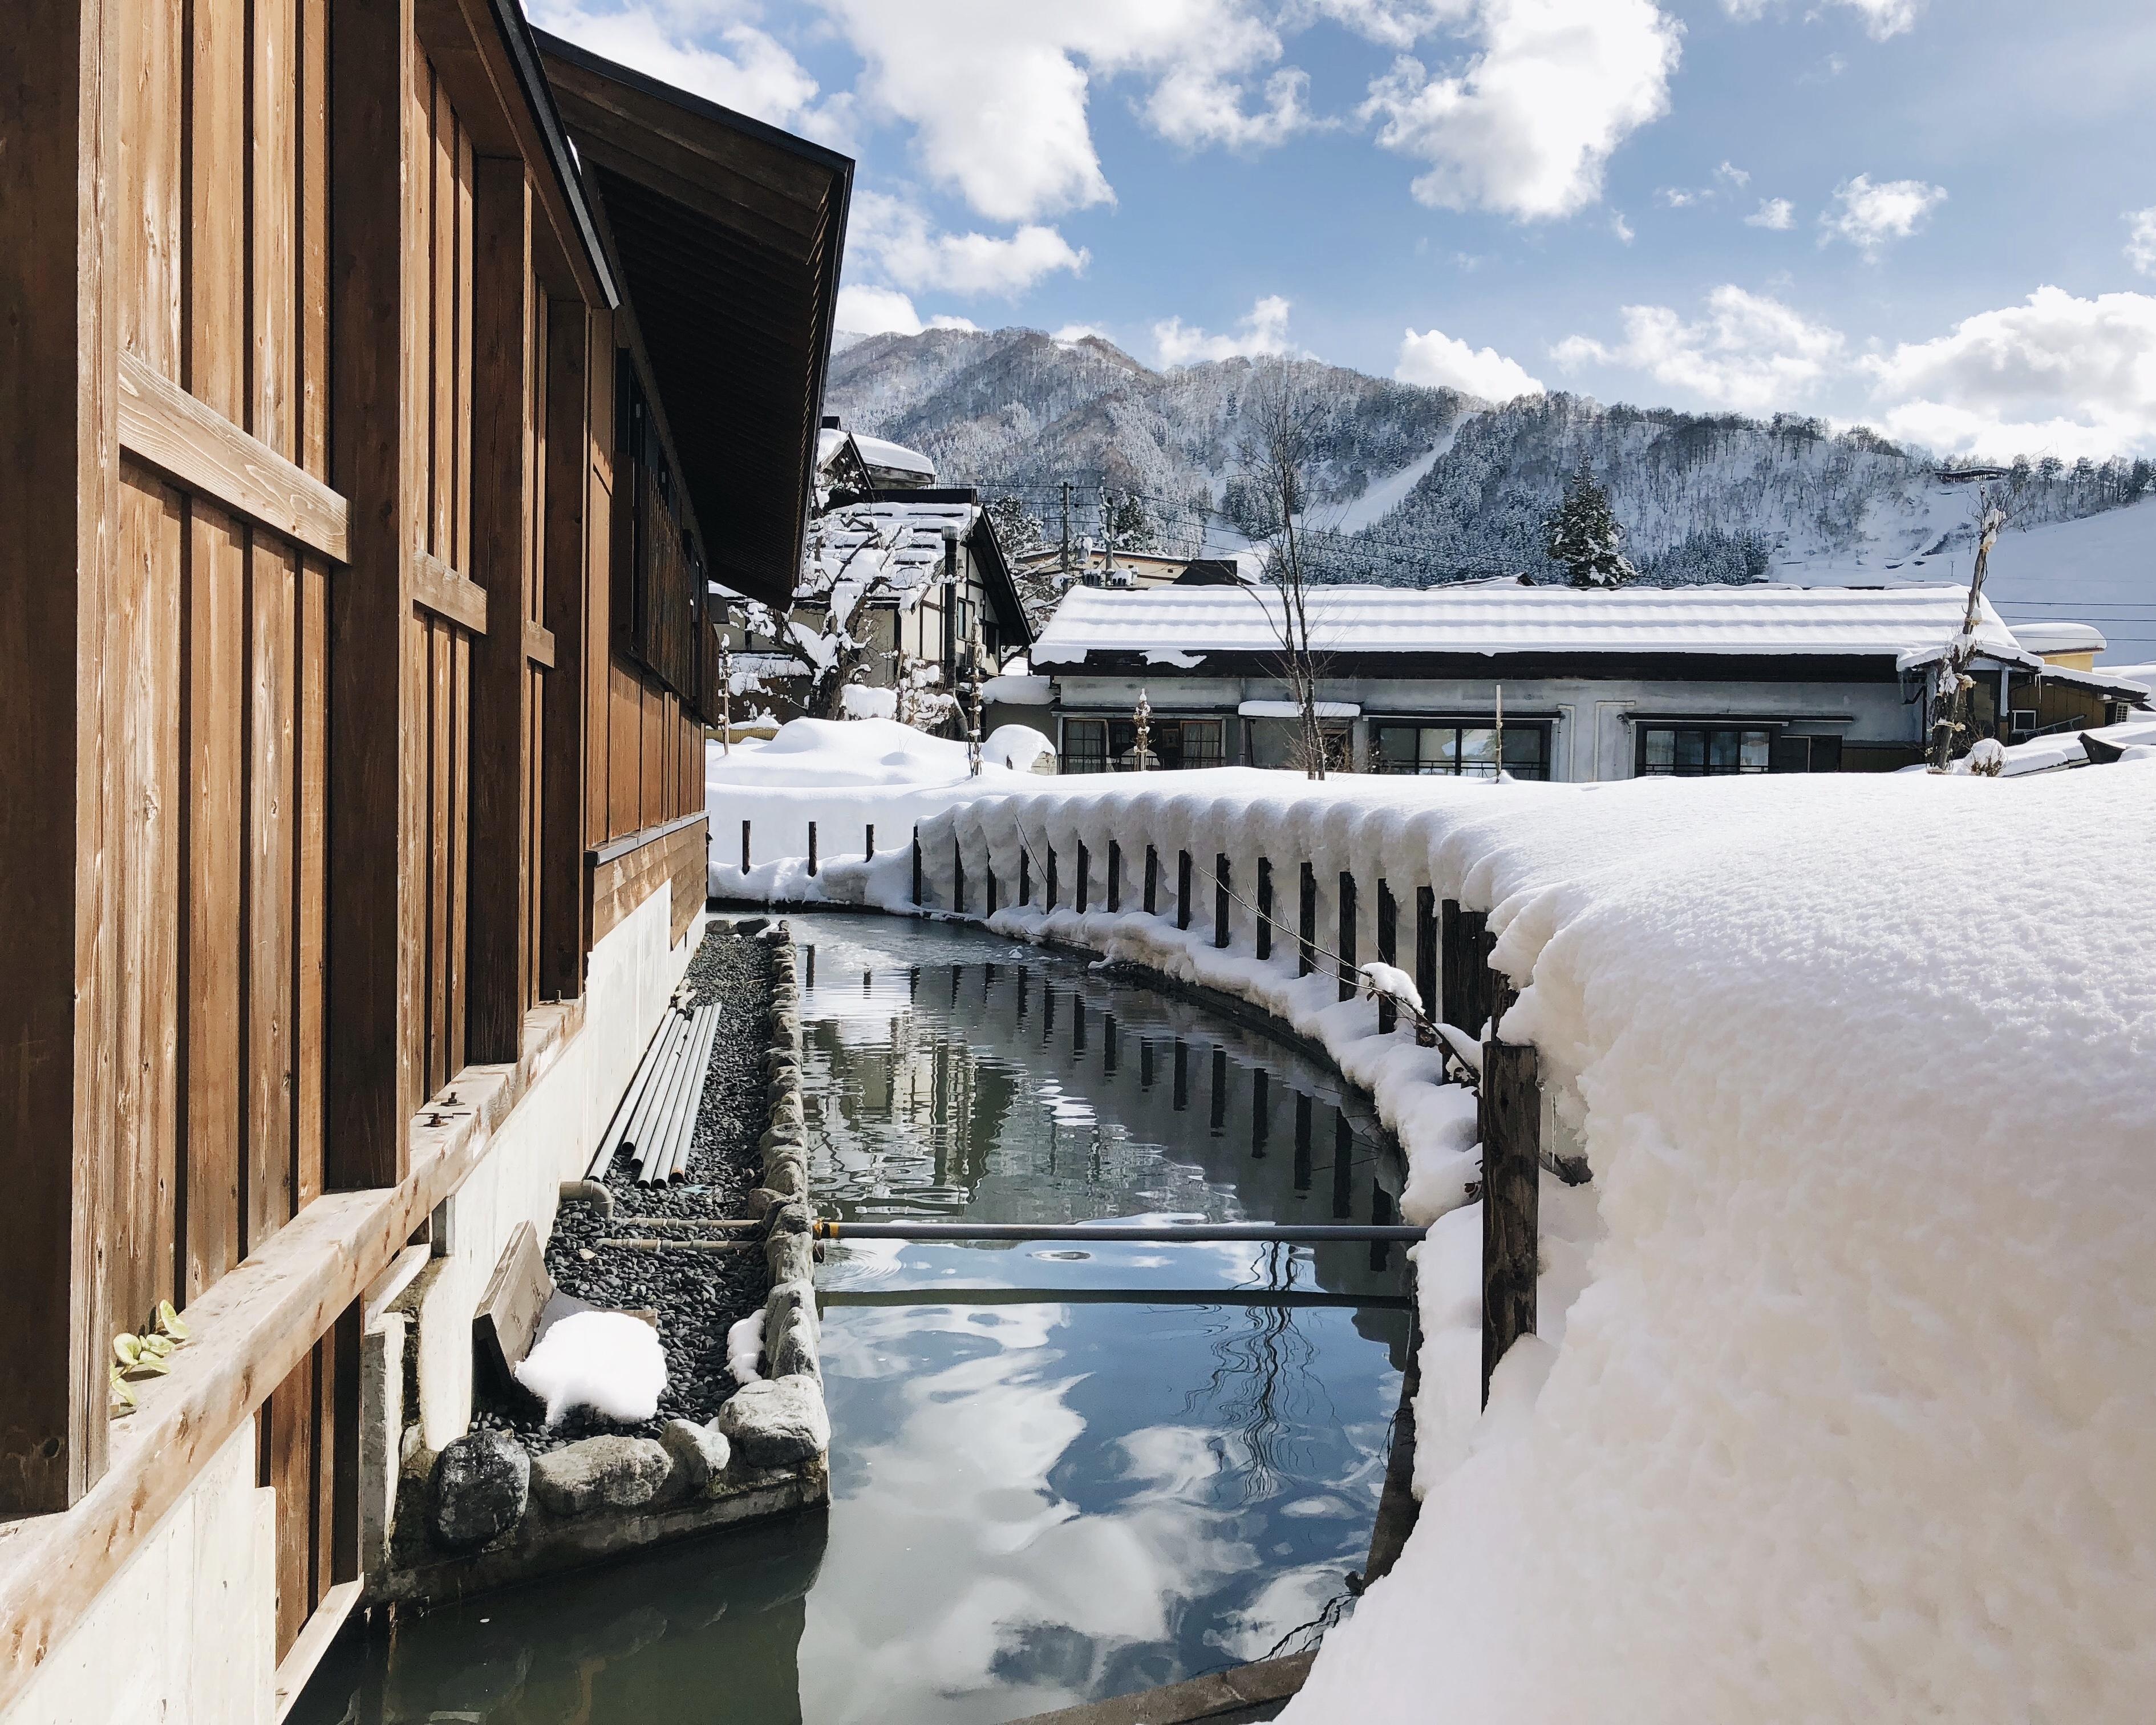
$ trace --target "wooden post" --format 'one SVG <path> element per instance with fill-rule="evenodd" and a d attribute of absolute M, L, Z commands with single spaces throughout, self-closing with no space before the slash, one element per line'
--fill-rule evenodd
<path fill-rule="evenodd" d="M 965 872 L 962 842 L 954 832 L 952 841 L 953 886 L 952 909 L 963 914 L 965 908 Z M 813 869 L 813 837 L 814 827 L 812 823 L 812 872 Z"/>
<path fill-rule="evenodd" d="M 1190 902 L 1192 880 L 1192 858 L 1187 850 L 1178 850 L 1177 883 L 1177 928 L 1186 931 L 1190 927 Z"/>
<path fill-rule="evenodd" d="M 985 887 L 985 914 L 989 917 L 995 916 L 998 909 L 999 886 L 991 856 L 986 870 Z"/>
<path fill-rule="evenodd" d="M 1075 908 L 1081 915 L 1087 912 L 1089 896 L 1090 855 L 1087 847 L 1081 839 L 1076 848 L 1076 875 L 1075 900 Z"/>
<path fill-rule="evenodd" d="M 1299 932 L 1298 977 L 1308 975 L 1314 969 L 1316 953 L 1315 938 L 1317 921 L 1317 888 L 1313 865 L 1306 859 L 1301 863 L 1299 888 Z"/>
<path fill-rule="evenodd" d="M 1493 1037 L 1485 1042 L 1479 1111 L 1483 1155 L 1483 1326 L 1482 1353 L 1483 1401 L 1486 1406 L 1491 1376 L 1513 1341 L 1536 1330 L 1538 1231 L 1540 1093 L 1536 1048 L 1500 1042 Z"/>
<path fill-rule="evenodd" d="M 1045 861 L 1046 875 L 1045 909 L 1051 912 L 1057 907 L 1059 895 L 1059 865 L 1057 853 L 1051 844 L 1047 847 Z"/>
<path fill-rule="evenodd" d="M 1111 839 L 1109 845 L 1107 863 L 1107 907 L 1111 912 L 1119 912 L 1121 906 L 1121 849 L 1118 842 Z"/>
<path fill-rule="evenodd" d="M 1148 843 L 1146 851 L 1142 906 L 1144 912 L 1148 915 L 1157 915 L 1158 862 L 1156 848 Z"/>
<path fill-rule="evenodd" d="M 333 8 L 330 18 L 330 225 L 331 472 L 348 505 L 350 563 L 329 581 L 329 725 L 326 944 L 330 957 L 325 993 L 325 1189 L 333 1190 L 399 1185 L 409 1169 L 409 1123 L 420 1098 L 422 902 L 425 883 L 420 822 L 425 730 L 413 558 L 426 507 L 429 345 L 424 284 L 412 275 L 418 220 L 412 165 L 428 153 L 414 127 L 415 39 L 408 4 Z"/>
<path fill-rule="evenodd" d="M 807 824 L 807 872 L 812 878 L 818 873 L 818 823 L 812 820 Z"/>
<path fill-rule="evenodd" d="M 1397 905 L 1386 880 L 1381 878 L 1378 883 L 1376 941 L 1378 961 L 1389 965 L 1397 964 Z M 1381 995 L 1378 1005 L 1378 1027 L 1381 1034 L 1391 1034 L 1397 1027 L 1398 1008 L 1392 995 Z"/>
<path fill-rule="evenodd" d="M 923 905 L 924 871 L 918 825 L 915 824 L 912 830 L 911 846 L 911 891 L 912 901 L 918 909 Z"/>
<path fill-rule="evenodd" d="M 1270 960 L 1271 949 L 1273 888 L 1271 864 L 1269 858 L 1260 857 L 1258 861 L 1255 944 L 1256 957 L 1261 961 Z"/>
<path fill-rule="evenodd" d="M 8 908 L 7 986 L 0 991 L 0 1081 L 4 1086 L 8 1194 L 0 1224 L 0 1513 L 58 1512 L 75 1502 L 105 1471 L 109 1424 L 105 1369 L 112 1334 L 137 1315 L 114 1311 L 111 1278 L 98 1260 L 121 1245 L 117 1087 L 128 1000 L 152 1014 L 122 918 L 148 931 L 174 916 L 171 904 L 117 905 L 122 862 L 151 817 L 142 807 L 100 808 L 118 789 L 100 756 L 108 709 L 124 703 L 123 667 L 107 665 L 106 631 L 119 591 L 117 223 L 142 222 L 141 209 L 122 209 L 116 103 L 123 69 L 106 56 L 121 30 L 139 28 L 136 12 L 92 0 L 35 0 L 10 11 L 0 37 L 0 85 L 8 95 L 0 167 L 0 660 L 8 667 L 0 757 L 0 896 Z"/>
<path fill-rule="evenodd" d="M 1425 885 L 1417 887 L 1415 931 L 1415 981 L 1424 1003 L 1426 1021 L 1443 1018 L 1438 991 L 1437 922 L 1434 887 Z M 1419 1045 L 1435 1045 L 1436 1033 L 1428 1022 L 1417 1024 L 1416 1038 Z"/>
<path fill-rule="evenodd" d="M 865 861 L 873 861 L 875 853 L 875 829 L 873 824 L 865 824 Z"/>
<path fill-rule="evenodd" d="M 1225 948 L 1229 945 L 1230 860 L 1225 853 L 1216 854 L 1215 867 L 1214 945 L 1215 948 Z"/>
<path fill-rule="evenodd" d="M 1341 870 L 1338 876 L 1338 999 L 1343 1003 L 1354 998 L 1358 984 L 1357 953 L 1358 917 L 1357 886 L 1351 871 Z"/>
<path fill-rule="evenodd" d="M 744 819 L 741 824 L 741 872 L 747 875 L 751 867 L 751 820 Z"/>
<path fill-rule="evenodd" d="M 480 157 L 474 164 L 472 267 L 471 577 L 485 591 L 486 627 L 470 643 L 469 855 L 485 861 L 470 873 L 466 928 L 466 1059 L 474 1063 L 514 1062 L 519 1055 L 524 1011 L 535 1002 L 529 932 L 533 889 L 531 818 L 534 672 L 526 654 L 526 621 L 535 614 L 534 454 L 536 444 L 531 194 L 521 157 Z"/>
<path fill-rule="evenodd" d="M 1029 849 L 1022 847 L 1019 857 L 1019 904 L 1023 906 L 1029 906 L 1031 902 L 1032 886 Z"/>
<path fill-rule="evenodd" d="M 1492 1015 L 1493 1002 L 1487 961 L 1492 942 L 1486 929 L 1486 912 L 1463 911 L 1455 900 L 1443 902 L 1441 933 L 1440 983 L 1444 1020 L 1478 1038 Z"/>
<path fill-rule="evenodd" d="M 583 994 L 588 904 L 585 878 L 588 787 L 585 756 L 594 715 L 587 696 L 590 654 L 606 659 L 606 641 L 588 639 L 593 478 L 590 434 L 593 320 L 581 299 L 544 301 L 547 318 L 542 619 L 554 642 L 555 665 L 541 680 L 544 739 L 541 798 L 541 999 L 568 999 Z M 611 371 L 611 346 L 601 356 Z"/>

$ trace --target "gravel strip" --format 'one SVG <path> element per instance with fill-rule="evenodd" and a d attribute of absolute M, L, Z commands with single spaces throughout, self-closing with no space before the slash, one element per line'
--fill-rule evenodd
<path fill-rule="evenodd" d="M 747 1214 L 742 1199 L 762 1179 L 758 1139 L 769 1117 L 765 1064 L 771 1038 L 772 947 L 714 921 L 690 963 L 685 979 L 696 1005 L 722 1004 L 683 1182 L 649 1187 L 634 1182 L 626 1155 L 603 1178 L 615 1200 L 613 1215 L 603 1218 L 588 1204 L 563 1204 L 545 1256 L 548 1271 L 561 1291 L 598 1305 L 626 1309 L 656 1308 L 670 1376 L 654 1420 L 626 1426 L 580 1409 L 548 1430 L 531 1416 L 491 1406 L 476 1412 L 473 1428 L 509 1430 L 535 1455 L 601 1433 L 656 1438 L 669 1418 L 708 1422 L 737 1385 L 726 1366 L 726 1337 L 730 1324 L 761 1307 L 771 1287 L 759 1230 L 708 1231 L 708 1238 L 742 1240 L 747 1250 L 649 1252 L 597 1246 L 602 1238 L 706 1237 L 706 1230 L 638 1228 L 641 1218 L 730 1218 Z"/>

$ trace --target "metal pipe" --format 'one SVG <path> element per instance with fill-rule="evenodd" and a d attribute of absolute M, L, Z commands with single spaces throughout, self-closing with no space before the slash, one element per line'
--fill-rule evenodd
<path fill-rule="evenodd" d="M 1424 1228 L 1403 1224 L 1295 1224 L 1259 1223 L 1171 1224 L 1113 1224 L 882 1223 L 844 1221 L 819 1218 L 814 1225 L 814 1238 L 835 1240 L 851 1238 L 935 1241 L 985 1240 L 1082 1240 L 1287 1243 L 1414 1241 L 1424 1238 Z"/>
<path fill-rule="evenodd" d="M 658 1168 L 653 1177 L 654 1182 L 671 1178 L 685 1159 L 701 1110 L 701 1094 L 708 1071 L 719 1009 L 716 1004 L 699 1009 L 692 1030 L 689 1068 L 673 1101 L 660 1140 Z"/>
<path fill-rule="evenodd" d="M 684 1029 L 672 1060 L 657 1083 L 655 1093 L 648 1098 L 645 1117 L 640 1126 L 640 1135 L 634 1142 L 634 1178 L 642 1184 L 650 1183 L 674 1099 L 692 1058 L 696 1032 L 693 1016 L 684 1019 Z"/>
<path fill-rule="evenodd" d="M 613 1159 L 641 1110 L 646 1094 L 673 1050 L 676 1032 L 676 1016 L 670 1012 L 655 1033 L 599 1145 L 588 1165 L 587 1178 L 603 1178 L 611 1167 Z"/>

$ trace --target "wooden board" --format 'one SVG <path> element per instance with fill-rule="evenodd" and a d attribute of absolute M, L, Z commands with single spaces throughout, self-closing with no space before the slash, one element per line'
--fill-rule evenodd
<path fill-rule="evenodd" d="M 480 1382 L 503 1398 L 515 1398 L 521 1389 L 513 1376 L 513 1368 L 523 1360 L 539 1332 L 542 1317 L 556 1291 L 545 1266 L 543 1253 L 534 1227 L 527 1221 L 518 1224 L 498 1260 L 475 1311 L 473 1323 L 475 1365 Z"/>

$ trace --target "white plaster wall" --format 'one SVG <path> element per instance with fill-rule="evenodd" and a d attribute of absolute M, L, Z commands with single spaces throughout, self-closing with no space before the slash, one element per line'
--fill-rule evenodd
<path fill-rule="evenodd" d="M 256 1486 L 256 1430 L 251 1420 L 228 1442 L 62 1642 L 47 1655 L 28 1687 L 3 1716 L 7 1725 L 269 1725 L 275 1714 L 275 1492 Z"/>
<path fill-rule="evenodd" d="M 550 1235 L 562 1180 L 581 1178 L 585 1164 L 688 964 L 706 920 L 701 910 L 680 945 L 670 947 L 670 886 L 661 888 L 598 942 L 589 957 L 583 1029 L 521 1102 L 451 1201 L 451 1251 L 434 1274 L 418 1313 L 418 1418 L 425 1445 L 438 1450 L 465 1432 L 470 1420 L 473 1368 L 472 1322 L 478 1301 L 511 1235 L 520 1222 L 531 1221 L 543 1240 Z"/>

